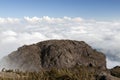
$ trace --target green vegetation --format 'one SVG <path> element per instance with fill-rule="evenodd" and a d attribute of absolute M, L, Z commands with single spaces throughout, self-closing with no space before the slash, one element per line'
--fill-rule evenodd
<path fill-rule="evenodd" d="M 78 66 L 80 67 L 76 67 L 68 69 L 69 68 L 65 69 L 58 69 L 54 68 L 50 70 L 42 70 L 39 72 L 22 72 L 18 70 L 12 71 L 14 70 L 4 70 L 4 71 L 0 73 L 0 80 L 94 80 L 96 75 L 94 74 L 96 74 L 96 70 L 89 69 L 88 67 L 82 67 Z M 1 74 L 5 74 L 3 75 L 1 77 Z M 6 75 L 8 76 L 5 76 Z"/>

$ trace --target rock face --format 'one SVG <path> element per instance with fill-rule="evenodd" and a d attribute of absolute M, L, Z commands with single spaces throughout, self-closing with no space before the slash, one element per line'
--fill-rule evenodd
<path fill-rule="evenodd" d="M 82 65 L 92 67 L 97 67 L 98 69 L 105 70 L 106 68 L 106 59 L 104 54 L 93 49 L 87 44 L 85 42 L 81 41 L 63 40 L 47 40 L 49 41 L 38 42 L 40 43 L 29 45 L 25 45 L 19 48 L 18 49 L 18 50 L 13 52 L 9 55 L 4 58 L 4 62 L 8 62 L 6 63 L 8 64 L 3 67 L 8 67 L 10 68 L 23 70 L 32 71 L 38 71 L 42 69 L 49 69 L 54 67 L 59 68 L 69 68 L 73 67 L 77 65 Z"/>
<path fill-rule="evenodd" d="M 111 69 L 110 70 L 111 75 L 116 76 L 114 77 L 119 77 L 120 79 L 120 66 L 117 66 Z"/>

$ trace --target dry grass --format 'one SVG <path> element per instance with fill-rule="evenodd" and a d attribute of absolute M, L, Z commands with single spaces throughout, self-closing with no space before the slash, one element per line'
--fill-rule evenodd
<path fill-rule="evenodd" d="M 22 72 L 18 70 L 19 71 L 8 70 L 10 71 L 5 71 L 0 73 L 0 80 L 94 80 L 95 78 L 96 71 L 94 70 L 95 71 L 90 71 L 90 69 L 86 67 L 82 67 L 78 66 L 80 67 L 76 67 L 68 69 L 69 68 L 65 69 L 58 69 L 54 68 L 50 70 L 44 71 L 46 70 L 43 70 L 39 72 Z"/>

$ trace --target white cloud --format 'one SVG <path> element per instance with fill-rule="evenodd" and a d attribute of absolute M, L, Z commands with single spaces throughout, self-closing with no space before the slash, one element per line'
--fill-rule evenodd
<path fill-rule="evenodd" d="M 96 48 L 103 52 L 107 55 L 108 65 L 108 67 L 111 67 L 117 64 L 120 64 L 120 42 L 119 44 L 120 38 L 120 21 L 103 21 L 89 20 L 83 19 L 79 17 L 72 18 L 70 17 L 56 18 L 45 16 L 44 16 L 40 18 L 38 17 L 31 17 L 33 18 L 27 17 L 22 18 L 24 19 L 12 18 L 0 18 L 0 52 L 1 57 L 6 55 L 15 50 L 19 47 L 25 44 L 30 44 L 45 40 L 52 39 L 66 39 L 83 40 L 87 42 L 89 44 L 94 48 Z M 111 64 L 112 62 L 112 61 L 116 64 Z"/>
<path fill-rule="evenodd" d="M 7 24 L 17 23 L 21 20 L 17 18 L 11 18 L 7 17 L 9 18 L 0 18 L 0 24 L 6 24 L 9 23 Z"/>
<path fill-rule="evenodd" d="M 114 67 L 115 66 L 120 66 L 120 62 L 118 61 L 113 61 L 109 59 L 107 59 L 107 65 L 109 69 Z"/>
<path fill-rule="evenodd" d="M 1 34 L 5 36 L 16 36 L 18 34 L 16 32 L 9 30 L 5 31 L 4 30 Z"/>
<path fill-rule="evenodd" d="M 24 17 L 24 20 L 28 22 L 29 24 L 33 23 L 36 24 L 34 23 L 39 23 L 41 20 L 41 18 L 35 17 L 31 18 L 27 17 Z"/>

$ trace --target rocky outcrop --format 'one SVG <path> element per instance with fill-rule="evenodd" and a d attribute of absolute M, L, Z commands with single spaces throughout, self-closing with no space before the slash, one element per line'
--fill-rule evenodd
<path fill-rule="evenodd" d="M 116 72 L 116 68 L 111 70 L 112 71 L 108 71 L 106 67 L 106 58 L 104 54 L 100 52 L 97 51 L 83 41 L 65 40 L 47 40 L 49 41 L 45 41 L 30 45 L 25 45 L 19 48 L 18 49 L 2 59 L 2 62 L 4 62 L 3 67 L 6 68 L 15 69 L 19 69 L 25 71 L 39 71 L 44 69 L 45 70 L 49 70 L 55 68 L 59 69 L 64 68 L 73 68 L 77 66 L 84 66 L 88 67 L 90 72 L 94 72 L 96 73 L 95 78 L 95 80 L 120 80 L 119 78 L 115 78 L 119 76 L 114 76 L 113 72 L 114 73 L 118 73 L 116 74 L 119 75 L 119 72 Z"/>
<path fill-rule="evenodd" d="M 100 71 L 100 73 L 97 73 L 96 76 L 96 80 L 120 80 L 120 78 L 117 77 L 110 74 L 109 71 Z M 97 71 L 99 71 L 98 69 Z"/>
<path fill-rule="evenodd" d="M 120 66 L 117 66 L 111 69 L 110 70 L 111 75 L 116 76 L 114 77 L 119 77 L 120 79 Z"/>
<path fill-rule="evenodd" d="M 23 70 L 30 70 L 37 71 L 41 69 L 49 69 L 54 67 L 59 68 L 68 68 L 73 67 L 77 65 L 81 65 L 93 67 L 96 67 L 100 69 L 106 69 L 106 59 L 104 54 L 93 49 L 87 44 L 85 42 L 81 41 L 63 40 L 48 40 L 50 41 L 45 41 L 37 43 L 38 44 L 29 45 L 25 45 L 19 48 L 18 49 L 18 50 L 13 52 L 9 55 L 6 57 L 7 63 L 8 64 L 10 65 L 8 66 L 14 69 L 17 68 Z"/>

